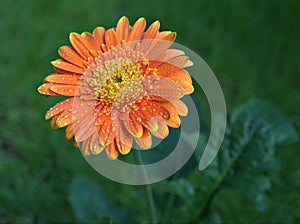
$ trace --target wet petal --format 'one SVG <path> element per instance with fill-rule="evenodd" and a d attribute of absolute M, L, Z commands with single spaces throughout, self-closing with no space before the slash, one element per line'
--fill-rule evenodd
<path fill-rule="evenodd" d="M 84 59 L 71 47 L 69 46 L 63 46 L 59 48 L 58 52 L 61 57 L 67 61 L 82 68 L 85 68 L 85 66 L 83 62 Z"/>
<path fill-rule="evenodd" d="M 38 89 L 38 92 L 45 95 L 52 96 L 58 96 L 61 95 L 54 92 L 51 90 L 49 89 L 54 85 L 56 84 L 50 83 L 46 83 L 42 84 Z"/>
<path fill-rule="evenodd" d="M 80 118 L 75 117 L 77 116 L 73 116 L 74 120 L 74 127 L 75 139 L 77 142 L 81 142 L 85 140 L 92 135 L 96 133 L 96 129 L 94 125 L 94 119 L 90 119 L 92 118 L 89 116 L 83 116 Z"/>
<path fill-rule="evenodd" d="M 151 118 L 147 125 L 147 128 L 152 132 L 156 132 L 158 129 L 158 118 Z"/>
<path fill-rule="evenodd" d="M 136 21 L 136 22 L 133 26 L 131 30 L 128 38 L 128 42 L 134 41 L 136 40 L 140 40 L 143 34 L 144 30 L 146 26 L 146 22 L 145 18 L 141 18 Z"/>
<path fill-rule="evenodd" d="M 169 133 L 169 131 L 168 127 L 166 123 L 167 122 L 161 119 L 158 119 L 157 121 L 158 127 L 159 128 L 155 131 L 151 131 L 152 134 L 159 138 L 162 138 L 163 139 L 167 137 Z"/>
<path fill-rule="evenodd" d="M 161 32 L 156 35 L 155 39 L 154 39 L 149 47 L 147 57 L 151 60 L 155 60 L 172 45 L 176 37 L 176 33 L 175 32 L 167 31 L 163 31 L 165 32 Z"/>
<path fill-rule="evenodd" d="M 90 150 L 92 154 L 96 155 L 102 152 L 104 148 L 104 146 L 102 146 L 99 140 L 99 136 L 98 133 L 93 134 L 90 138 L 91 138 L 90 143 Z"/>
<path fill-rule="evenodd" d="M 117 146 L 120 153 L 124 155 L 128 154 L 130 151 L 132 146 L 133 140 L 133 139 L 131 136 L 125 144 L 123 141 L 118 139 L 118 138 L 115 139 L 116 143 Z"/>
<path fill-rule="evenodd" d="M 118 155 L 119 155 L 117 146 L 115 140 L 111 143 L 111 144 L 105 147 L 106 151 L 106 153 L 108 157 L 109 158 L 113 160 L 117 159 Z"/>
<path fill-rule="evenodd" d="M 120 41 L 124 40 L 127 41 L 129 33 L 129 22 L 127 17 L 123 16 L 118 22 L 116 29 L 116 35 Z"/>
<path fill-rule="evenodd" d="M 182 56 L 175 57 L 171 59 L 168 61 L 166 62 L 173 65 L 181 69 L 182 68 L 183 68 L 189 59 L 188 56 L 184 55 L 180 55 Z"/>
<path fill-rule="evenodd" d="M 168 62 L 170 60 L 179 56 L 183 56 L 185 53 L 183 51 L 176 49 L 168 49 L 156 60 L 163 62 Z"/>
<path fill-rule="evenodd" d="M 67 140 L 68 138 L 68 140 L 74 137 L 74 133 L 73 124 L 70 124 L 66 129 L 65 134 Z"/>
<path fill-rule="evenodd" d="M 172 100 L 171 103 L 175 106 L 177 110 L 179 115 L 183 116 L 187 116 L 188 112 L 188 109 L 186 105 L 180 100 Z"/>
<path fill-rule="evenodd" d="M 121 147 L 122 147 L 120 152 L 122 153 L 126 153 L 126 151 L 129 146 L 131 149 L 133 139 L 131 134 L 130 134 L 125 126 L 124 121 L 123 121 L 119 119 L 115 119 L 114 122 L 114 127 L 116 127 L 116 138 L 119 143 L 117 144 Z"/>
<path fill-rule="evenodd" d="M 167 110 L 169 111 L 169 116 L 170 116 L 168 120 L 167 121 L 167 125 L 171 127 L 177 128 L 179 127 L 181 123 L 180 118 L 179 118 L 177 109 L 171 102 L 167 101 L 160 101 L 156 103 L 158 103 Z"/>
<path fill-rule="evenodd" d="M 91 34 L 87 32 L 83 32 L 81 35 L 83 41 L 85 46 L 89 51 L 94 50 L 92 51 L 97 51 L 98 49 L 96 42 L 94 38 Z"/>
<path fill-rule="evenodd" d="M 124 120 L 124 124 L 127 129 L 129 132 L 131 134 L 136 137 L 141 137 L 143 133 L 143 128 L 142 124 L 137 120 L 139 120 L 134 111 L 132 111 L 129 113 L 129 117 L 128 117 Z"/>
<path fill-rule="evenodd" d="M 181 70 L 171 75 L 169 78 L 173 80 L 179 85 L 181 86 L 185 93 L 186 94 L 191 94 L 194 90 L 194 88 L 192 84 L 192 80 L 188 72 L 184 70 Z"/>
<path fill-rule="evenodd" d="M 71 32 L 69 38 L 71 43 L 80 56 L 84 59 L 87 60 L 93 56 L 90 53 L 90 49 L 88 45 L 84 39 L 80 34 L 73 32 Z"/>
<path fill-rule="evenodd" d="M 83 68 L 77 66 L 60 59 L 56 60 L 51 62 L 51 63 L 54 67 L 55 68 L 61 69 L 61 70 L 73 73 L 83 74 L 84 71 Z"/>
<path fill-rule="evenodd" d="M 50 124 L 53 129 L 57 129 L 60 127 L 58 127 L 56 122 L 59 116 L 59 114 L 58 114 L 52 118 L 50 122 Z"/>
<path fill-rule="evenodd" d="M 85 156 L 89 156 L 91 154 L 90 149 L 90 142 L 91 138 L 87 138 L 87 139 L 82 142 L 81 142 L 80 146 L 81 150 Z"/>
<path fill-rule="evenodd" d="M 107 30 L 105 34 L 105 43 L 108 48 L 110 48 L 116 46 L 117 44 L 116 34 L 114 29 L 112 28 L 108 30 Z"/>
<path fill-rule="evenodd" d="M 190 60 L 188 60 L 184 66 L 184 67 L 188 67 L 193 66 L 193 62 Z"/>
<path fill-rule="evenodd" d="M 154 76 L 156 77 L 151 77 L 149 82 L 144 82 L 144 87 L 149 95 L 155 95 L 163 98 L 170 101 L 171 100 L 175 100 L 179 99 L 185 95 L 185 91 L 181 86 L 171 79 L 170 78 L 166 78 L 162 76 Z"/>
<path fill-rule="evenodd" d="M 181 70 L 182 67 L 185 63 L 185 61 L 181 67 L 175 64 L 176 62 L 175 60 L 174 63 L 173 64 L 170 60 L 169 62 L 163 63 L 159 65 L 156 67 L 157 71 L 158 74 L 163 76 L 168 77 L 177 72 Z M 176 60 L 182 60 L 188 61 L 186 60 L 188 60 L 187 56 L 181 56 L 179 57 L 176 58 L 180 58 Z M 180 61 L 177 63 L 181 66 Z M 174 60 L 176 59 L 172 59 Z"/>
<path fill-rule="evenodd" d="M 58 74 L 50 74 L 52 75 L 48 75 L 44 80 L 46 82 L 48 82 L 60 84 L 72 84 L 77 85 L 79 82 L 80 76 L 78 75 L 74 75 Z"/>
<path fill-rule="evenodd" d="M 111 119 L 107 117 L 104 122 L 102 126 L 100 127 L 99 132 L 100 141 L 101 145 L 106 146 L 110 144 L 112 142 L 116 135 L 114 131 L 113 130 L 112 122 Z"/>
<path fill-rule="evenodd" d="M 136 138 L 135 136 L 135 140 L 140 147 L 144 149 L 149 149 L 151 147 L 152 143 L 152 139 L 150 133 L 150 131 L 148 129 L 144 128 L 143 132 L 143 136 L 140 138 Z"/>
<path fill-rule="evenodd" d="M 78 141 L 77 143 L 74 137 L 73 137 L 72 141 L 73 139 L 73 144 L 77 149 L 79 146 Z"/>
<path fill-rule="evenodd" d="M 99 50 L 101 46 L 104 42 L 104 38 L 105 30 L 103 27 L 98 27 L 94 29 L 93 33 L 94 41 L 95 39 L 97 49 Z"/>
<path fill-rule="evenodd" d="M 65 96 L 75 96 L 76 91 L 77 87 L 77 85 L 72 85 L 56 84 L 52 84 L 52 87 L 51 85 L 50 90 L 58 94 Z"/>
<path fill-rule="evenodd" d="M 152 23 L 144 34 L 143 37 L 143 39 L 151 39 L 155 38 L 155 37 L 157 34 L 160 26 L 160 22 L 158 21 L 156 21 Z"/>
<path fill-rule="evenodd" d="M 140 43 L 140 47 L 139 45 L 138 50 L 142 52 L 146 52 L 151 44 L 153 39 L 154 39 L 158 32 L 160 25 L 159 21 L 154 21 L 156 22 L 152 23 L 148 29 L 144 34 Z"/>
<path fill-rule="evenodd" d="M 72 123 L 72 110 L 70 109 L 63 111 L 58 117 L 56 121 L 56 125 L 60 128 L 64 127 Z"/>

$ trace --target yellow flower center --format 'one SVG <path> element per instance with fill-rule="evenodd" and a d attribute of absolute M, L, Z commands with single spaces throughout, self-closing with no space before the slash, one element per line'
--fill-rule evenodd
<path fill-rule="evenodd" d="M 83 78 L 85 85 L 91 86 L 89 93 L 92 97 L 92 98 L 100 101 L 105 104 L 112 104 L 120 109 L 125 110 L 130 105 L 137 101 L 147 94 L 143 89 L 143 77 L 149 74 L 156 74 L 156 69 L 149 67 L 149 60 L 145 58 L 142 53 L 134 51 L 126 51 L 116 51 L 107 56 L 99 56 L 89 67 L 84 74 Z"/>
<path fill-rule="evenodd" d="M 130 59 L 126 58 L 118 58 L 108 61 L 106 61 L 104 65 L 98 67 L 93 71 L 93 75 L 90 81 L 90 85 L 93 89 L 93 93 L 94 97 L 98 99 L 102 102 L 106 104 L 111 104 L 115 101 L 116 97 L 122 88 L 126 87 L 130 83 L 139 78 L 143 76 L 142 63 L 147 63 L 147 59 L 141 62 L 137 62 L 133 63 Z"/>

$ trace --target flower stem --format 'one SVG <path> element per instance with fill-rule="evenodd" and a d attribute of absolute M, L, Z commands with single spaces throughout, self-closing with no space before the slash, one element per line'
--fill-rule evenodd
<path fill-rule="evenodd" d="M 145 187 L 144 188 L 146 195 L 148 207 L 150 211 L 150 215 L 151 223 L 157 223 L 157 219 L 155 205 L 152 190 L 151 184 L 147 184 L 143 186 Z M 143 165 L 143 162 L 139 150 L 133 150 L 133 156 L 134 160 L 137 165 Z M 146 181 L 148 178 L 148 177 L 144 167 L 141 167 L 141 171 L 144 178 Z"/>
<path fill-rule="evenodd" d="M 173 193 L 170 193 L 166 208 L 164 214 L 163 218 L 162 219 L 161 223 L 169 223 L 169 220 L 171 216 L 172 211 L 176 197 L 175 193 L 171 192 Z"/>

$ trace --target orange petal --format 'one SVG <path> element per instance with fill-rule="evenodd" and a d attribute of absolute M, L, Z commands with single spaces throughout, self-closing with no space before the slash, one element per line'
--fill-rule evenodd
<path fill-rule="evenodd" d="M 81 36 L 83 40 L 84 44 L 89 51 L 94 50 L 92 51 L 97 51 L 98 49 L 96 42 L 94 38 L 91 34 L 87 32 L 83 32 L 81 35 Z"/>
<path fill-rule="evenodd" d="M 81 35 L 77 34 L 79 33 L 71 32 L 69 38 L 71 43 L 80 56 L 86 60 L 87 60 L 93 56 L 90 54 L 90 50 L 88 45 Z"/>
<path fill-rule="evenodd" d="M 51 119 L 50 124 L 53 129 L 57 129 L 60 127 L 58 127 L 56 122 L 59 116 L 59 114 L 55 116 Z"/>
<path fill-rule="evenodd" d="M 128 152 L 125 150 L 129 147 L 131 148 L 133 140 L 132 135 L 130 134 L 125 126 L 124 121 L 123 121 L 119 119 L 115 119 L 114 122 L 116 122 L 115 125 L 117 127 L 116 130 L 116 138 L 119 142 L 118 145 L 124 148 L 118 149 L 122 150 L 120 152 L 124 153 Z"/>
<path fill-rule="evenodd" d="M 185 92 L 185 94 L 191 94 L 194 90 L 194 88 L 192 84 L 192 80 L 188 72 L 184 70 L 181 70 L 171 75 L 170 76 L 169 78 L 173 80 L 179 85 L 182 87 Z"/>
<path fill-rule="evenodd" d="M 177 110 L 179 115 L 184 116 L 186 116 L 188 113 L 188 109 L 186 105 L 180 100 L 172 100 L 171 103 L 175 106 Z"/>
<path fill-rule="evenodd" d="M 60 95 L 56 93 L 51 90 L 50 91 L 50 87 L 51 87 L 55 84 L 51 83 L 46 83 L 42 84 L 38 89 L 38 92 L 45 95 L 52 96 L 58 96 Z"/>
<path fill-rule="evenodd" d="M 160 22 L 158 21 L 153 22 L 144 34 L 142 38 L 142 40 L 138 49 L 142 52 L 146 52 L 150 45 L 151 45 L 152 41 L 152 39 L 154 39 L 158 32 L 160 26 Z"/>
<path fill-rule="evenodd" d="M 143 18 L 139 18 L 141 19 L 138 19 L 134 25 L 131 30 L 128 38 L 128 42 L 138 40 L 140 40 L 143 34 L 144 30 L 146 26 L 146 20 Z"/>
<path fill-rule="evenodd" d="M 67 140 L 68 138 L 68 140 L 74 137 L 74 133 L 73 124 L 70 124 L 66 129 L 65 134 Z"/>
<path fill-rule="evenodd" d="M 166 101 L 166 99 L 160 96 L 154 95 L 149 95 L 148 98 L 149 100 L 162 101 Z"/>
<path fill-rule="evenodd" d="M 170 60 L 179 56 L 183 56 L 184 54 L 184 52 L 180 50 L 176 49 L 167 49 L 157 60 L 161 61 L 162 62 L 168 62 Z"/>
<path fill-rule="evenodd" d="M 143 39 L 153 39 L 157 34 L 160 26 L 160 22 L 158 21 L 156 21 L 152 23 L 144 34 L 143 37 Z"/>
<path fill-rule="evenodd" d="M 77 85 L 79 83 L 79 79 L 80 79 L 78 75 L 73 75 L 57 74 L 50 74 L 52 75 L 48 75 L 44 80 L 46 82 L 48 82 L 60 84 L 72 84 Z"/>
<path fill-rule="evenodd" d="M 99 103 L 95 106 L 95 110 L 94 110 L 96 114 L 97 114 L 103 110 L 105 108 L 103 107 L 107 107 L 105 105 L 100 102 L 101 103 Z"/>
<path fill-rule="evenodd" d="M 116 46 L 117 46 L 117 42 L 116 35 L 114 28 L 110 28 L 112 29 L 107 30 L 105 34 L 105 43 L 108 48 L 110 48 Z"/>
<path fill-rule="evenodd" d="M 71 109 L 73 105 L 73 98 L 69 98 L 65 100 L 58 103 L 54 106 L 50 108 L 47 112 L 45 116 L 45 119 L 47 119 L 51 118 L 56 115 L 64 111 L 65 110 Z"/>
<path fill-rule="evenodd" d="M 176 32 L 167 31 L 164 31 L 162 32 L 157 33 L 156 37 L 155 35 L 155 39 L 160 40 L 170 41 L 173 42 L 175 40 L 176 36 Z"/>
<path fill-rule="evenodd" d="M 117 146 L 120 153 L 124 155 L 128 154 L 130 151 L 132 146 L 133 140 L 132 136 L 130 139 L 130 141 L 128 141 L 125 143 L 121 141 L 123 140 L 119 140 L 117 137 L 115 140 Z"/>
<path fill-rule="evenodd" d="M 107 117 L 103 124 L 100 128 L 99 133 L 100 141 L 101 145 L 106 146 L 110 144 L 111 144 L 116 135 L 114 131 L 113 130 L 112 122 L 110 118 Z"/>
<path fill-rule="evenodd" d="M 169 63 L 178 67 L 179 68 L 183 68 L 189 60 L 188 56 L 184 55 L 180 55 L 182 56 L 175 57 L 169 60 L 168 63 Z"/>
<path fill-rule="evenodd" d="M 104 39 L 105 29 L 102 27 L 98 27 L 94 29 L 93 33 L 94 41 L 95 39 L 97 49 L 100 50 L 101 45 L 104 43 Z"/>
<path fill-rule="evenodd" d="M 70 109 L 63 111 L 58 117 L 56 121 L 56 125 L 60 128 L 64 127 L 72 123 L 72 110 Z"/>
<path fill-rule="evenodd" d="M 52 84 L 52 87 L 51 85 L 50 90 L 58 94 L 65 96 L 75 96 L 75 94 L 77 89 L 77 85 L 72 85 L 56 84 Z"/>
<path fill-rule="evenodd" d="M 80 143 L 80 146 L 81 150 L 85 156 L 89 156 L 91 154 L 90 149 L 90 142 L 91 138 L 89 138 Z"/>
<path fill-rule="evenodd" d="M 169 120 L 167 120 L 167 125 L 174 128 L 178 128 L 180 126 L 181 122 L 181 121 L 178 115 L 177 114 L 173 114 L 175 115 L 170 116 Z"/>
<path fill-rule="evenodd" d="M 54 67 L 62 70 L 65 71 L 73 73 L 83 74 L 84 71 L 83 68 L 81 68 L 77 66 L 60 59 L 56 60 L 51 62 L 51 63 Z"/>
<path fill-rule="evenodd" d="M 173 80 L 168 78 L 156 76 L 157 77 L 153 78 L 152 79 L 149 83 L 145 83 L 144 87 L 147 89 L 148 94 L 151 95 L 156 95 L 166 99 L 167 100 L 175 100 L 179 99 L 185 95 L 185 90 L 178 84 Z"/>
<path fill-rule="evenodd" d="M 148 102 L 149 106 L 149 110 L 148 110 L 152 117 L 158 117 L 164 119 L 164 120 L 169 119 L 169 114 L 168 110 L 167 110 L 159 104 L 157 102 L 153 101 L 150 101 Z"/>
<path fill-rule="evenodd" d="M 129 34 L 129 22 L 127 17 L 124 16 L 118 21 L 116 29 L 116 35 L 120 41 L 125 40 L 126 42 Z"/>
<path fill-rule="evenodd" d="M 156 103 L 158 103 L 163 106 L 163 107 L 169 111 L 169 115 L 170 115 L 169 119 L 167 121 L 167 125 L 171 127 L 177 128 L 179 127 L 181 123 L 180 118 L 179 118 L 177 109 L 171 102 L 167 101 L 160 101 Z"/>
<path fill-rule="evenodd" d="M 169 133 L 169 131 L 168 127 L 166 123 L 167 122 L 161 119 L 159 119 L 157 120 L 158 126 L 158 127 L 157 131 L 151 131 L 152 134 L 159 138 L 162 138 L 163 139 L 167 137 Z"/>
<path fill-rule="evenodd" d="M 143 128 L 140 122 L 138 122 L 138 119 L 135 113 L 132 111 L 129 115 L 128 123 L 129 129 L 128 131 L 134 136 L 139 138 L 142 137 L 143 133 Z"/>
<path fill-rule="evenodd" d="M 156 118 L 151 118 L 147 125 L 147 127 L 151 132 L 155 132 L 158 131 L 158 127 L 159 129 L 158 124 L 158 119 Z"/>
<path fill-rule="evenodd" d="M 156 67 L 158 75 L 159 75 L 163 76 L 168 77 L 177 72 L 181 69 L 181 68 L 173 64 L 166 62 L 161 64 Z"/>
<path fill-rule="evenodd" d="M 85 66 L 83 62 L 84 59 L 71 47 L 69 46 L 63 46 L 59 48 L 58 52 L 61 57 L 67 61 L 82 68 L 85 68 Z"/>
<path fill-rule="evenodd" d="M 176 33 L 175 32 L 167 31 L 163 31 L 165 32 L 161 32 L 156 35 L 155 40 L 154 39 L 149 47 L 147 57 L 152 60 L 155 60 L 172 45 L 176 37 Z"/>
<path fill-rule="evenodd" d="M 81 142 L 85 140 L 91 136 L 92 135 L 96 133 L 96 129 L 94 125 L 94 119 L 90 119 L 92 118 L 89 116 L 83 116 L 82 119 L 74 117 L 76 122 L 74 125 L 74 129 L 75 139 L 77 142 Z"/>
<path fill-rule="evenodd" d="M 101 145 L 99 141 L 99 137 L 98 133 L 93 134 L 90 138 L 91 138 L 90 143 L 90 150 L 92 154 L 96 155 L 102 152 L 104 148 L 105 147 Z"/>
<path fill-rule="evenodd" d="M 142 124 L 142 125 L 146 127 L 147 125 L 148 127 L 148 122 L 146 113 L 144 109 L 138 109 L 137 111 L 133 112 L 133 114 L 137 121 Z"/>
<path fill-rule="evenodd" d="M 79 145 L 76 141 L 74 137 L 73 137 L 72 141 L 73 139 L 73 144 L 77 149 L 79 146 Z"/>
<path fill-rule="evenodd" d="M 157 131 L 158 127 L 157 119 L 169 119 L 169 112 L 163 107 L 154 101 L 149 101 L 140 104 L 138 109 L 134 113 L 136 120 L 144 126 L 152 131 Z"/>
<path fill-rule="evenodd" d="M 193 66 L 193 62 L 190 60 L 188 60 L 184 66 L 184 67 L 188 67 Z"/>
<path fill-rule="evenodd" d="M 115 140 L 112 143 L 104 148 L 106 148 L 106 153 L 108 157 L 109 158 L 113 160 L 117 159 L 119 152 L 118 154 L 118 150 Z"/>
<path fill-rule="evenodd" d="M 140 147 L 144 149 L 149 149 L 151 147 L 152 143 L 152 139 L 150 133 L 150 131 L 148 129 L 144 128 L 143 132 L 143 136 L 140 138 L 135 138 L 135 140 Z"/>

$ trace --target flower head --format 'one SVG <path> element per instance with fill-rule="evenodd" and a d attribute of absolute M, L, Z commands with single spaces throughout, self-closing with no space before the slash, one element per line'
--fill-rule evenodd
<path fill-rule="evenodd" d="M 68 98 L 58 103 L 47 112 L 45 118 L 50 119 L 52 128 L 61 128 L 66 126 L 66 139 L 73 139 L 75 145 L 81 147 L 82 152 L 86 155 L 99 153 L 105 150 L 109 158 L 116 159 L 120 153 L 127 154 L 131 149 L 134 139 L 141 148 L 147 149 L 151 147 L 152 141 L 151 134 L 160 138 L 166 138 L 169 132 L 168 127 L 180 127 L 180 120 L 179 115 L 187 116 L 187 108 L 180 98 L 193 92 L 192 81 L 189 74 L 184 68 L 193 64 L 182 51 L 170 48 L 176 36 L 174 32 L 167 31 L 159 32 L 159 21 L 153 22 L 145 32 L 146 22 L 142 17 L 131 27 L 127 18 L 123 16 L 118 22 L 116 27 L 106 30 L 102 27 L 97 27 L 92 33 L 84 32 L 82 34 L 70 33 L 70 40 L 72 46 L 63 46 L 59 48 L 58 52 L 62 59 L 54 60 L 52 64 L 56 72 L 47 76 L 42 85 L 37 89 L 40 93 L 49 96 L 67 96 Z"/>

